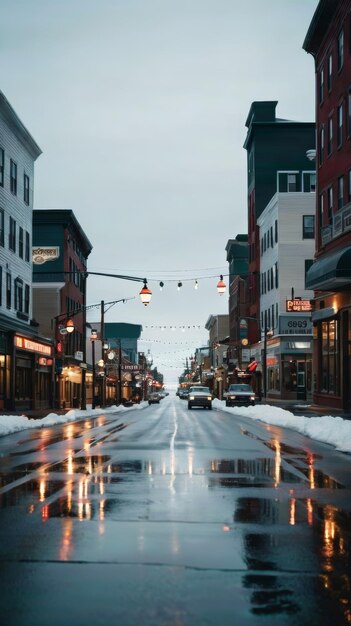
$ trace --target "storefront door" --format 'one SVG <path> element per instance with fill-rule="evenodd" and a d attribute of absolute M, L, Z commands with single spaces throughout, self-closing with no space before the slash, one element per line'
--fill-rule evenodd
<path fill-rule="evenodd" d="M 305 400 L 306 398 L 306 361 L 297 361 L 297 399 Z"/>

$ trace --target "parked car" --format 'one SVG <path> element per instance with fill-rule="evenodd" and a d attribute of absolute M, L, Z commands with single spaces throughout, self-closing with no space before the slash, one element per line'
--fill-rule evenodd
<path fill-rule="evenodd" d="M 188 399 L 189 393 L 189 388 L 188 388 L 183 387 L 178 390 L 178 395 L 180 399 Z"/>
<path fill-rule="evenodd" d="M 155 392 L 154 392 L 150 394 L 149 393 L 148 400 L 149 405 L 153 403 L 160 403 L 160 398 L 161 400 L 159 393 Z"/>
<path fill-rule="evenodd" d="M 207 387 L 199 386 L 189 388 L 188 405 L 188 409 L 192 409 L 194 407 L 200 407 L 207 408 L 212 410 L 212 395 L 210 389 Z"/>
<path fill-rule="evenodd" d="M 238 384 L 231 384 L 228 389 L 228 391 L 223 394 L 226 406 L 250 405 L 255 406 L 255 393 L 252 388 L 249 384 L 240 383 Z"/>

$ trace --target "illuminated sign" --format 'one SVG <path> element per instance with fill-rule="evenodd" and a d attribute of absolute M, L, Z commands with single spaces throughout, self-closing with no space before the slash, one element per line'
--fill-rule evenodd
<path fill-rule="evenodd" d="M 39 357 L 38 360 L 38 364 L 42 366 L 51 366 L 53 362 L 53 360 L 45 357 Z"/>
<path fill-rule="evenodd" d="M 14 339 L 14 343 L 15 347 L 20 349 L 42 354 L 48 356 L 52 356 L 52 347 L 49 345 L 43 344 L 39 342 L 33 341 L 22 336 L 15 335 Z"/>
<path fill-rule="evenodd" d="M 296 299 L 292 299 L 294 300 L 287 300 L 286 303 L 286 312 L 308 312 L 312 311 L 312 304 L 310 300 Z"/>
<path fill-rule="evenodd" d="M 41 265 L 48 261 L 52 261 L 58 259 L 60 255 L 60 251 L 59 247 L 53 246 L 46 246 L 44 247 L 38 247 L 32 248 L 32 258 L 33 264 Z"/>

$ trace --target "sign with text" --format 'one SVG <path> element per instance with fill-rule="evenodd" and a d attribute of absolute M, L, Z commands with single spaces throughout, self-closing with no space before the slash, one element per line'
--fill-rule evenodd
<path fill-rule="evenodd" d="M 280 334 L 293 335 L 297 335 L 312 334 L 312 321 L 310 316 L 300 316 L 296 317 L 293 315 L 289 316 L 280 316 L 279 323 L 279 330 Z"/>
<path fill-rule="evenodd" d="M 53 355 L 52 354 L 52 347 L 48 345 L 35 341 L 29 339 L 23 336 L 15 335 L 14 339 L 14 343 L 17 348 L 49 356 Z"/>
<path fill-rule="evenodd" d="M 304 299 L 292 299 L 286 301 L 286 312 L 308 312 L 312 311 L 312 304 L 310 300 Z"/>
<path fill-rule="evenodd" d="M 53 246 L 47 246 L 43 247 L 32 247 L 32 258 L 33 264 L 39 265 L 43 264 L 48 261 L 52 261 L 58 259 L 60 254 L 60 250 L 59 247 Z"/>

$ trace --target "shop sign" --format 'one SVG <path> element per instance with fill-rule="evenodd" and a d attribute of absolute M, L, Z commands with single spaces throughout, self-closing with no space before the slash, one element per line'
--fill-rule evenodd
<path fill-rule="evenodd" d="M 15 335 L 14 339 L 14 343 L 15 347 L 20 349 L 47 355 L 48 356 L 52 356 L 52 347 L 48 345 L 37 342 L 24 337 L 23 336 Z"/>
<path fill-rule="evenodd" d="M 297 299 L 286 300 L 286 312 L 311 312 L 313 307 L 312 308 L 312 304 L 311 300 L 296 298 Z"/>
<path fill-rule="evenodd" d="M 76 351 L 74 357 L 76 360 L 83 361 L 83 352 L 81 351 Z"/>
<path fill-rule="evenodd" d="M 53 261 L 59 258 L 60 254 L 60 250 L 59 247 L 53 246 L 47 246 L 43 247 L 32 247 L 32 262 L 37 265 L 41 265 L 49 261 Z"/>
<path fill-rule="evenodd" d="M 38 360 L 38 364 L 42 366 L 51 366 L 54 360 L 43 357 L 39 357 Z"/>
<path fill-rule="evenodd" d="M 301 335 L 305 334 L 312 335 L 312 321 L 310 316 L 301 316 L 297 317 L 293 316 L 280 316 L 280 334 L 291 335 Z"/>
<path fill-rule="evenodd" d="M 246 319 L 245 318 L 241 318 L 243 319 L 240 319 L 239 329 L 240 333 L 240 339 L 246 338 L 247 337 L 248 327 L 248 323 Z"/>
<path fill-rule="evenodd" d="M 124 371 L 128 371 L 139 372 L 139 365 L 135 364 L 123 364 L 122 366 L 122 370 Z"/>

